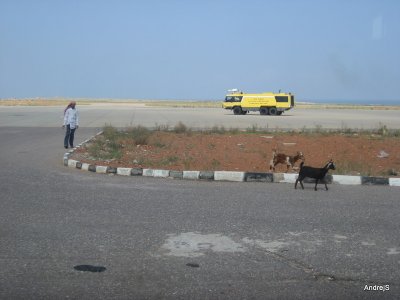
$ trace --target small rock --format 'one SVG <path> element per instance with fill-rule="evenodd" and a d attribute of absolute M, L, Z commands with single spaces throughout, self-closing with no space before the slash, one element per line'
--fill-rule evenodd
<path fill-rule="evenodd" d="M 387 153 L 383 150 L 381 150 L 377 156 L 379 158 L 386 158 L 390 155 Z"/>

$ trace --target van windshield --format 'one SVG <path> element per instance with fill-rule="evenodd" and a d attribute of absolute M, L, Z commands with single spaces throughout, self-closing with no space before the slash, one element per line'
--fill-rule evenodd
<path fill-rule="evenodd" d="M 225 101 L 226 102 L 240 102 L 242 100 L 242 96 L 226 96 Z"/>

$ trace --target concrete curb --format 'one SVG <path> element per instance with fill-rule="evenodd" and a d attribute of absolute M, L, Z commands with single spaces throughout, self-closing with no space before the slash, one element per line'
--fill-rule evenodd
<path fill-rule="evenodd" d="M 126 176 L 131 176 L 131 172 L 132 168 L 117 168 L 117 173 L 116 173 L 117 175 Z"/>
<path fill-rule="evenodd" d="M 229 171 L 214 171 L 214 180 L 217 181 L 228 181 L 243 182 L 245 177 L 245 172 Z"/>
<path fill-rule="evenodd" d="M 80 144 L 71 150 L 65 153 L 63 157 L 63 162 L 64 166 L 97 173 L 102 174 L 114 174 L 122 176 L 139 176 L 159 178 L 166 178 L 192 180 L 222 181 L 237 182 L 253 182 L 276 183 L 289 183 L 294 184 L 297 178 L 298 174 L 290 173 L 263 173 L 249 172 L 227 171 L 194 171 L 190 170 L 182 171 L 158 169 L 126 168 L 121 167 L 117 168 L 106 166 L 97 166 L 71 159 L 70 158 L 74 151 L 104 132 L 99 132 L 96 135 Z M 373 177 L 363 176 L 331 175 L 328 174 L 324 179 L 325 183 L 345 185 L 374 185 L 393 186 L 400 187 L 400 178 Z M 311 183 L 316 182 L 312 179 L 305 178 L 304 183 Z"/>
<path fill-rule="evenodd" d="M 183 171 L 183 179 L 194 180 L 198 180 L 200 177 L 200 171 Z"/>

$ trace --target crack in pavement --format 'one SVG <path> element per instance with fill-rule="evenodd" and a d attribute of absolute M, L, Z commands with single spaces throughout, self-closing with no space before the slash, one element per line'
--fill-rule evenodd
<path fill-rule="evenodd" d="M 321 273 L 314 270 L 314 268 L 296 259 L 290 258 L 275 252 L 269 251 L 264 249 L 263 251 L 270 256 L 277 260 L 278 260 L 295 269 L 300 270 L 307 274 L 310 274 L 315 280 L 320 281 L 325 281 L 330 282 L 332 281 L 337 282 L 358 283 L 374 285 L 382 285 L 393 284 L 389 282 L 383 283 L 360 278 L 343 277 L 331 275 L 332 274 Z"/>

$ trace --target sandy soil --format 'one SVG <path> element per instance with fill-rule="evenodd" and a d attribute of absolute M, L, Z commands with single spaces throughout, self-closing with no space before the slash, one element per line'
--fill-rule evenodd
<path fill-rule="evenodd" d="M 117 167 L 134 167 L 176 170 L 218 170 L 268 172 L 273 149 L 293 156 L 298 150 L 304 153 L 306 165 L 321 167 L 330 159 L 334 159 L 337 169 L 333 174 L 376 176 L 385 176 L 396 177 L 400 172 L 400 138 L 394 137 L 387 137 L 371 134 L 290 134 L 286 133 L 272 134 L 245 133 L 229 134 L 203 134 L 194 132 L 179 134 L 159 131 L 153 134 L 148 141 L 147 145 L 136 145 L 133 141 L 128 139 L 120 141 L 123 147 L 121 159 L 101 160 L 91 157 L 85 147 L 77 150 L 72 158 L 92 164 Z M 275 172 L 286 172 L 286 166 L 278 165 Z M 295 169 L 288 172 L 296 172 Z"/>

